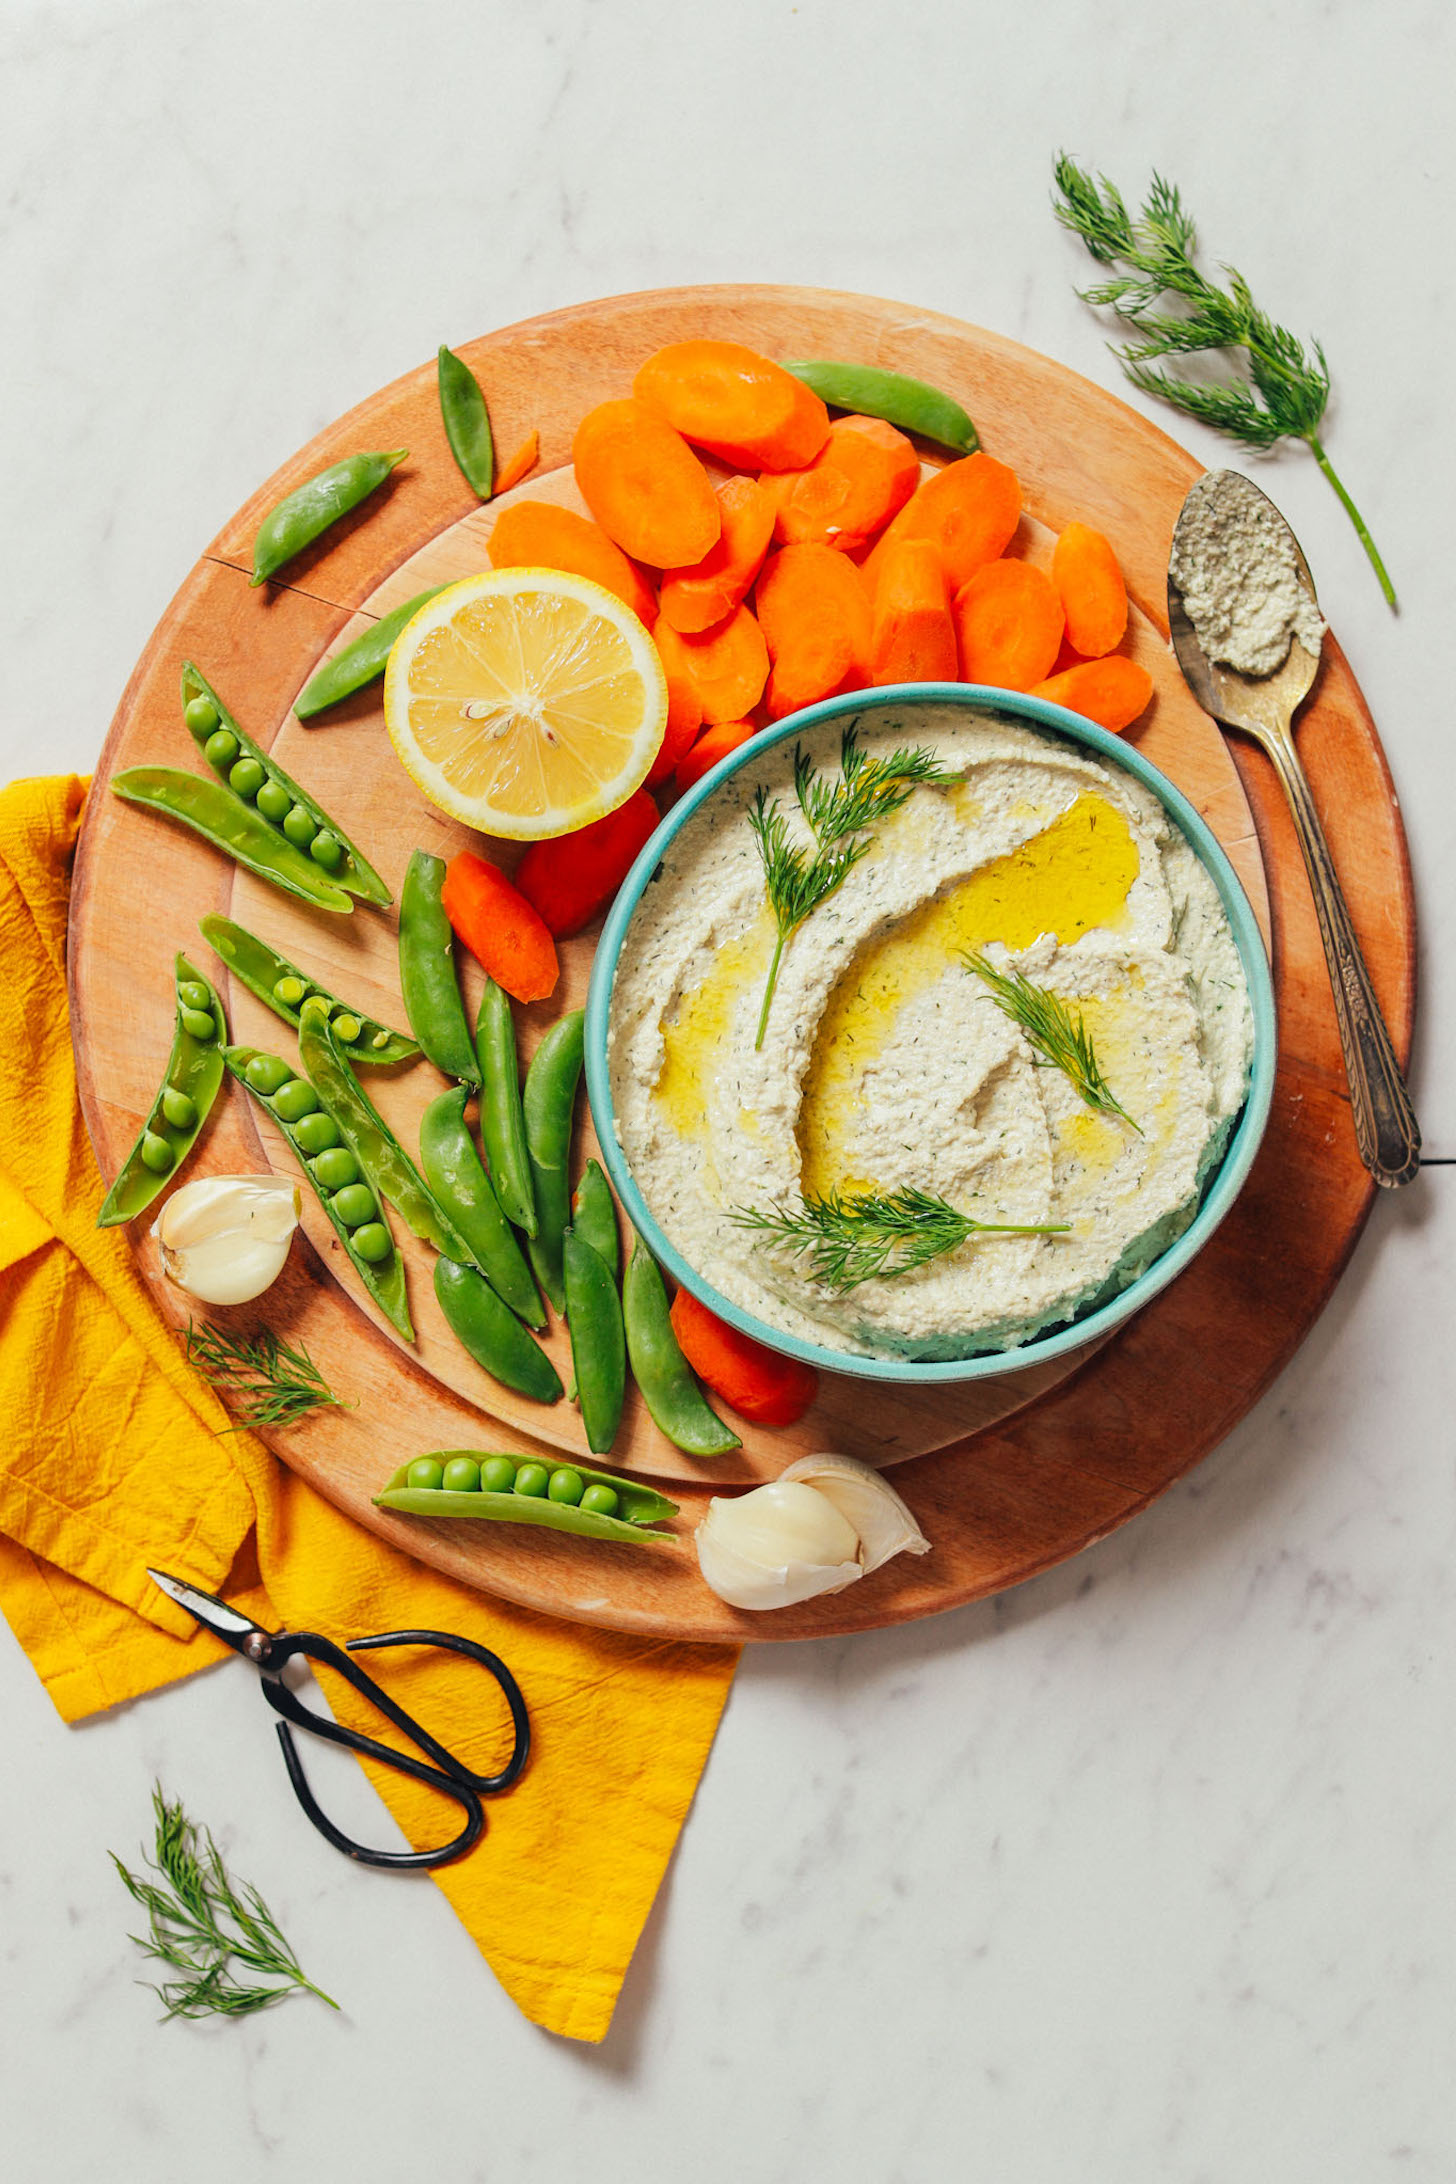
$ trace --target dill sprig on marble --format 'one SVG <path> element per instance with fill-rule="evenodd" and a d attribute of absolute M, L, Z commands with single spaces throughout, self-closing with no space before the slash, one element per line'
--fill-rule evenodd
<path fill-rule="evenodd" d="M 1044 1235 L 1064 1233 L 1069 1224 L 1026 1225 L 982 1222 L 960 1213 L 946 1199 L 907 1185 L 889 1194 L 831 1192 L 804 1198 L 796 1209 L 782 1203 L 766 1211 L 740 1207 L 729 1216 L 736 1226 L 759 1232 L 793 1253 L 807 1255 L 811 1277 L 829 1288 L 843 1293 L 871 1279 L 902 1275 L 955 1248 L 977 1234 Z"/>
<path fill-rule="evenodd" d="M 229 1397 L 241 1426 L 286 1426 L 296 1424 L 315 1409 L 343 1404 L 305 1349 L 288 1345 L 266 1328 L 254 1336 L 231 1335 L 209 1325 L 189 1324 L 183 1341 L 187 1358 L 205 1378 Z"/>
<path fill-rule="evenodd" d="M 1119 1117 L 1141 1136 L 1141 1128 L 1114 1097 L 1103 1073 L 1083 1017 L 1056 994 L 1027 980 L 1019 971 L 1000 971 L 982 954 L 966 952 L 962 958 L 967 968 L 986 983 L 999 1009 L 1022 1030 L 1030 1046 L 1043 1063 L 1063 1071 L 1086 1106 Z"/>

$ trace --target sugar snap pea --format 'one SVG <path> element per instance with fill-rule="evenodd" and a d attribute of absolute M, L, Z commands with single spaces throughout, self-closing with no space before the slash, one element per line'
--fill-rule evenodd
<path fill-rule="evenodd" d="M 475 1268 L 445 1255 L 436 1260 L 434 1272 L 435 1293 L 452 1331 L 476 1362 L 501 1383 L 539 1402 L 552 1404 L 562 1396 L 562 1385 L 551 1360 Z"/>
<path fill-rule="evenodd" d="M 466 1088 L 444 1091 L 427 1106 L 420 1125 L 421 1166 L 430 1189 L 469 1246 L 474 1259 L 503 1301 L 531 1327 L 543 1327 L 546 1319 L 532 1276 L 482 1165 L 465 1120 Z"/>
<path fill-rule="evenodd" d="M 530 1238 L 535 1237 L 538 1225 L 525 1128 L 514 1022 L 509 996 L 487 975 L 477 1022 L 475 1044 L 482 1080 L 480 1111 L 482 1137 L 495 1193 L 509 1219 Z"/>
<path fill-rule="evenodd" d="M 977 451 L 980 444 L 974 423 L 964 409 L 945 393 L 913 377 L 852 363 L 816 359 L 787 362 L 784 367 L 831 406 L 863 415 L 875 416 L 963 455 Z"/>
<path fill-rule="evenodd" d="M 584 1055 L 584 1012 L 576 1009 L 559 1019 L 545 1034 L 528 1069 L 523 1097 L 523 1114 L 537 1225 L 528 1250 L 537 1280 L 559 1313 L 565 1308 L 561 1241 L 570 1215 L 568 1169 L 576 1096 Z"/>
<path fill-rule="evenodd" d="M 343 1191 L 329 1186 L 319 1171 L 319 1161 L 344 1142 L 342 1130 L 319 1108 L 291 1122 L 276 1103 L 293 1086 L 303 1082 L 282 1058 L 253 1047 L 229 1046 L 224 1057 L 230 1071 L 277 1122 L 366 1289 L 392 1324 L 411 1342 L 416 1338 L 409 1313 L 404 1265 L 380 1208 L 372 1207 L 372 1217 L 351 1225 L 337 1202 Z"/>
<path fill-rule="evenodd" d="M 619 1240 L 615 1205 L 609 1184 L 598 1162 L 590 1159 L 572 1200 L 572 1219 L 576 1232 L 598 1252 L 615 1280 L 619 1270 Z"/>
<path fill-rule="evenodd" d="M 563 1236 L 563 1283 L 577 1394 L 589 1449 L 600 1454 L 610 1450 L 619 1426 L 625 1391 L 626 1359 L 622 1309 L 614 1276 L 597 1250 L 571 1226 Z"/>
<path fill-rule="evenodd" d="M 112 791 L 125 801 L 153 810 L 184 825 L 261 878 L 317 908 L 344 914 L 352 912 L 353 900 L 250 805 L 219 782 L 183 770 L 143 765 L 115 775 L 110 784 Z"/>
<path fill-rule="evenodd" d="M 435 586 L 420 593 L 389 612 L 326 663 L 312 677 L 294 704 L 295 717 L 306 722 L 384 675 L 390 650 L 408 621 L 445 586 Z"/>
<path fill-rule="evenodd" d="M 349 456 L 316 474 L 279 501 L 264 518 L 255 537 L 251 585 L 259 586 L 379 487 L 409 451 L 402 449 L 388 452 L 364 452 Z"/>
<path fill-rule="evenodd" d="M 130 1221 L 150 1205 L 194 1145 L 224 1077 L 223 1051 L 227 1030 L 220 1001 L 211 984 L 179 952 L 174 961 L 175 1029 L 169 1058 L 150 1111 L 119 1170 L 97 1218 L 98 1228 Z"/>
<path fill-rule="evenodd" d="M 187 660 L 181 673 L 184 720 L 204 757 L 244 801 L 259 811 L 309 862 L 327 872 L 335 885 L 350 894 L 383 907 L 393 901 L 390 889 L 328 813 L 243 730 L 197 667 Z"/>
<path fill-rule="evenodd" d="M 443 1475 L 447 1464 L 465 1453 L 477 1459 L 483 1483 L 475 1492 L 409 1485 L 407 1476 L 414 1465 L 401 1466 L 375 1500 L 375 1505 L 414 1515 L 441 1518 L 487 1519 L 530 1524 L 601 1541 L 633 1545 L 676 1544 L 670 1533 L 652 1529 L 677 1514 L 678 1504 L 638 1482 L 577 1464 L 569 1467 L 582 1480 L 582 1499 L 576 1504 L 517 1492 L 514 1487 L 493 1484 L 508 1469 L 517 1478 L 520 1474 L 512 1458 L 471 1451 L 444 1451 L 433 1459 Z"/>
<path fill-rule="evenodd" d="M 469 367 L 444 344 L 438 351 L 437 378 L 440 408 L 447 439 L 460 471 L 482 502 L 491 499 L 494 483 L 494 447 L 487 406 L 479 385 Z"/>
<path fill-rule="evenodd" d="M 242 984 L 284 1021 L 297 1029 L 303 1000 L 316 997 L 325 1001 L 346 1055 L 355 1067 L 390 1067 L 416 1056 L 420 1050 L 414 1041 L 339 1000 L 267 943 L 232 920 L 211 912 L 198 921 L 205 939 Z M 343 1037 L 344 1026 L 351 1021 L 359 1027 L 352 1036 Z"/>
<path fill-rule="evenodd" d="M 741 1445 L 740 1437 L 718 1417 L 707 1402 L 684 1357 L 672 1327 L 666 1290 L 658 1265 L 638 1239 L 624 1277 L 622 1295 L 626 1340 L 633 1376 L 656 1424 L 675 1446 L 699 1458 L 721 1455 Z"/>
<path fill-rule="evenodd" d="M 456 973 L 453 932 L 441 898 L 446 868 L 443 860 L 419 849 L 412 854 L 401 894 L 399 926 L 399 959 L 402 994 L 411 1028 L 428 1058 L 446 1075 L 477 1088 L 482 1078 Z"/>

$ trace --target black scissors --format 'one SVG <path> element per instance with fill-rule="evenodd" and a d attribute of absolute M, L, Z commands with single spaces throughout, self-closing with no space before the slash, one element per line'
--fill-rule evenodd
<path fill-rule="evenodd" d="M 179 1606 L 259 1669 L 267 1702 L 282 1718 L 276 1727 L 292 1787 L 309 1819 L 334 1847 L 362 1863 L 385 1868 L 431 1868 L 465 1855 L 477 1842 L 485 1826 L 482 1798 L 512 1787 L 526 1766 L 530 1743 L 529 1721 L 521 1690 L 503 1660 L 483 1646 L 460 1636 L 422 1629 L 401 1630 L 348 1641 L 347 1651 L 314 1632 L 267 1632 L 235 1608 L 179 1578 L 149 1568 L 148 1575 Z M 461 1654 L 481 1664 L 495 1678 L 509 1706 L 516 1742 L 504 1770 L 490 1777 L 472 1772 L 450 1753 L 349 1657 L 354 1652 L 401 1645 L 428 1645 Z M 357 1844 L 339 1830 L 319 1808 L 304 1774 L 289 1723 L 435 1787 L 462 1808 L 467 1822 L 458 1836 L 439 1848 L 421 1851 L 378 1851 Z M 309 1709 L 282 1680 L 283 1666 L 297 1655 L 322 1662 L 345 1679 L 429 1758 L 420 1760 Z"/>

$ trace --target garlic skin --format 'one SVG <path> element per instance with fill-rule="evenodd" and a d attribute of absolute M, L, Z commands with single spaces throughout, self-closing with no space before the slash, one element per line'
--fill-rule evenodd
<path fill-rule="evenodd" d="M 167 1199 L 150 1231 L 159 1244 L 164 1273 L 170 1281 L 201 1301 L 223 1306 L 250 1302 L 269 1288 L 282 1270 L 301 1211 L 300 1187 L 282 1178 L 256 1175 L 200 1178 L 182 1186 Z"/>
<path fill-rule="evenodd" d="M 732 1499 L 714 1498 L 694 1535 L 700 1570 L 710 1589 L 730 1605 L 751 1610 L 766 1610 L 800 1603 L 818 1595 L 843 1589 L 861 1576 L 858 1537 L 848 1520 L 816 1489 L 796 1481 L 774 1481 Z"/>
<path fill-rule="evenodd" d="M 902 1550 L 919 1556 L 930 1551 L 932 1543 L 923 1535 L 906 1503 L 877 1470 L 859 1461 L 830 1453 L 802 1456 L 784 1470 L 781 1480 L 807 1482 L 831 1502 L 857 1533 L 862 1571 L 869 1574 Z"/>

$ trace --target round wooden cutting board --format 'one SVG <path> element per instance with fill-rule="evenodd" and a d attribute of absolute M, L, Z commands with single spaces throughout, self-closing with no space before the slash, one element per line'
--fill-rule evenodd
<path fill-rule="evenodd" d="M 333 1386 L 358 1403 L 268 1438 L 283 1459 L 362 1522 L 438 1567 L 532 1608 L 616 1627 L 697 1640 L 818 1636 L 922 1616 L 1022 1580 L 1124 1522 L 1226 1434 L 1312 1325 L 1362 1224 L 1372 1192 L 1356 1154 L 1323 957 L 1293 833 L 1266 761 L 1226 743 L 1185 689 L 1168 649 L 1163 585 L 1173 521 L 1199 466 L 1128 408 L 1047 360 L 966 325 L 879 301 L 812 291 L 724 287 L 615 298 L 508 329 L 461 348 L 487 393 L 499 451 L 540 430 L 541 466 L 510 497 L 578 502 L 568 454 L 576 422 L 595 402 L 628 392 L 634 369 L 657 346 L 695 334 L 741 340 L 770 354 L 839 356 L 910 372 L 949 390 L 972 411 L 986 447 L 1019 472 L 1028 511 L 1014 550 L 1045 564 L 1055 532 L 1074 515 L 1108 532 L 1122 558 L 1134 607 L 1130 648 L 1153 675 L 1158 696 L 1131 739 L 1184 790 L 1225 845 L 1272 943 L 1281 1021 L 1281 1069 L 1266 1145 L 1237 1206 L 1192 1268 L 1107 1343 L 1051 1365 L 956 1388 L 913 1391 L 827 1376 L 820 1403 L 791 1433 L 746 1429 L 740 1454 L 708 1464 L 673 1451 L 634 1395 L 608 1466 L 654 1475 L 681 1504 L 678 1547 L 635 1552 L 486 1524 L 434 1525 L 384 1516 L 370 1497 L 407 1456 L 446 1446 L 585 1453 L 578 1413 L 564 1402 L 547 1411 L 505 1391 L 463 1355 L 435 1307 L 426 1248 L 405 1240 L 418 1345 L 406 1348 L 374 1310 L 309 1193 L 309 1241 L 259 1306 L 211 1317 L 304 1341 Z M 288 1029 L 219 969 L 196 929 L 206 910 L 224 910 L 381 1020 L 402 1026 L 393 914 L 328 918 L 267 887 L 177 828 L 103 793 L 112 772 L 140 763 L 199 764 L 179 714 L 180 663 L 193 658 L 247 728 L 338 817 L 397 891 L 413 847 L 450 855 L 475 840 L 421 799 L 392 757 L 376 685 L 305 729 L 290 706 L 321 660 L 413 592 L 480 569 L 501 502 L 480 506 L 454 467 L 440 429 L 433 363 L 373 397 L 299 453 L 228 526 L 182 588 L 132 678 L 102 755 L 78 853 L 70 941 L 72 1020 L 83 1106 L 104 1176 L 114 1176 L 154 1092 L 171 1036 L 171 959 L 180 947 L 219 981 L 235 1040 L 290 1051 Z M 701 1584 L 687 1536 L 715 1489 L 775 1475 L 794 1454 L 826 1447 L 891 1464 L 934 1549 L 826 1600 L 756 1619 L 722 1606 Z M 1301 727 L 1301 745 L 1397 1047 L 1407 1051 L 1412 1007 L 1413 917 L 1404 843 L 1378 737 L 1333 639 Z M 265 509 L 315 470 L 355 449 L 412 450 L 381 495 L 289 568 L 287 583 L 250 588 L 251 538 Z M 293 1166 L 273 1126 L 233 1086 L 215 1109 L 191 1174 Z M 423 1062 L 367 1085 L 407 1145 L 441 1079 Z M 559 1012 L 584 998 L 596 928 L 563 946 L 563 980 L 551 1002 L 518 1012 L 525 1053 Z M 163 1280 L 147 1229 L 153 1212 L 132 1238 L 165 1316 L 185 1327 L 188 1300 Z M 461 963 L 469 1006 L 479 997 L 479 969 Z M 575 1169 L 596 1147 L 584 1115 Z M 555 1324 L 547 1344 L 561 1362 L 568 1345 Z"/>

